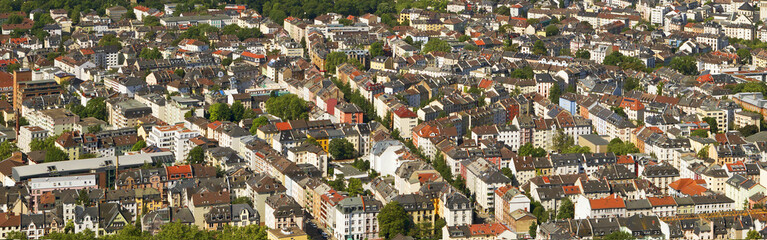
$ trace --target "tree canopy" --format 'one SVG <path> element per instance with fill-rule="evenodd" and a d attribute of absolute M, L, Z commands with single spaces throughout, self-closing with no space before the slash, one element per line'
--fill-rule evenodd
<path fill-rule="evenodd" d="M 697 65 L 697 61 L 694 57 L 690 56 L 679 56 L 681 57 L 676 57 L 671 60 L 669 64 L 669 68 L 676 70 L 685 75 L 697 75 L 698 73 Z"/>
<path fill-rule="evenodd" d="M 383 209 L 382 208 L 377 217 L 378 221 L 379 229 L 379 236 L 386 239 L 390 239 L 400 234 L 407 235 L 407 234 L 413 226 L 413 222 L 405 211 L 401 204 L 396 201 L 392 201 L 385 205 Z"/>
<path fill-rule="evenodd" d="M 291 120 L 308 119 L 308 109 L 307 105 L 305 101 L 294 94 L 286 94 L 281 96 L 269 98 L 266 103 L 266 108 L 269 113 L 278 117 L 284 120 Z"/>
<path fill-rule="evenodd" d="M 423 50 L 422 51 L 423 53 L 438 52 L 450 52 L 452 48 L 451 47 L 447 42 L 438 38 L 430 38 L 427 43 L 423 46 Z"/>
<path fill-rule="evenodd" d="M 344 138 L 336 138 L 331 140 L 328 147 L 328 151 L 334 159 L 338 160 L 354 158 L 357 154 L 354 148 L 353 144 Z"/>
<path fill-rule="evenodd" d="M 614 138 L 609 142 L 608 147 L 608 152 L 612 152 L 616 154 L 617 155 L 626 155 L 630 153 L 639 153 L 639 149 L 633 144 L 635 143 L 628 142 L 624 142 L 620 139 L 618 138 Z"/>
<path fill-rule="evenodd" d="M 617 51 L 615 51 L 604 58 L 603 63 L 605 65 L 617 66 L 626 69 L 632 69 L 638 71 L 645 71 L 646 67 L 644 63 L 640 60 L 636 58 L 632 57 L 626 56 Z"/>

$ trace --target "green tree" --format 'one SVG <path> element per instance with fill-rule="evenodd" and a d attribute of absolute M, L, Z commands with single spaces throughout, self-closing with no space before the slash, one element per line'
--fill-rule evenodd
<path fill-rule="evenodd" d="M 354 178 L 353 178 L 349 180 L 348 186 L 346 189 L 350 196 L 355 197 L 363 193 L 364 191 L 362 187 L 362 183 L 360 179 Z"/>
<path fill-rule="evenodd" d="M 693 131 L 689 134 L 692 136 L 695 136 L 703 138 L 707 138 L 708 136 L 708 131 L 704 129 L 698 129 Z"/>
<path fill-rule="evenodd" d="M 673 58 L 669 64 L 669 68 L 676 70 L 685 75 L 697 75 L 698 73 L 697 65 L 697 61 L 694 57 L 690 56 L 681 56 Z"/>
<path fill-rule="evenodd" d="M 755 230 L 750 230 L 747 232 L 747 236 L 746 239 L 762 239 L 762 237 L 760 233 Z"/>
<path fill-rule="evenodd" d="M 528 230 L 528 232 L 531 238 L 535 239 L 537 235 L 537 227 L 539 226 L 535 222 L 531 224 Z"/>
<path fill-rule="evenodd" d="M 559 99 L 562 93 L 562 92 L 558 83 L 556 83 L 552 85 L 549 90 L 549 99 L 552 103 L 557 104 L 559 104 Z"/>
<path fill-rule="evenodd" d="M 14 152 L 19 151 L 19 149 L 13 142 L 9 141 L 5 141 L 1 143 L 0 144 L 0 160 L 3 160 L 9 158 L 12 154 Z"/>
<path fill-rule="evenodd" d="M 7 232 L 6 239 L 13 240 L 24 240 L 28 239 L 26 233 L 25 233 L 18 231 L 12 231 L 8 233 Z"/>
<path fill-rule="evenodd" d="M 559 28 L 557 26 L 553 25 L 549 25 L 545 28 L 545 32 L 547 37 L 554 36 L 559 34 Z"/>
<path fill-rule="evenodd" d="M 614 107 L 610 107 L 611 110 L 618 115 L 624 118 L 628 118 L 628 116 L 627 114 L 622 107 L 612 106 Z"/>
<path fill-rule="evenodd" d="M 178 76 L 183 78 L 185 75 L 185 70 L 183 69 L 176 69 L 175 71 L 174 69 L 174 74 L 176 74 Z"/>
<path fill-rule="evenodd" d="M 347 61 L 347 56 L 345 53 L 341 52 L 332 52 L 326 55 L 325 64 L 325 69 L 327 72 L 334 73 L 337 65 L 338 66 Z"/>
<path fill-rule="evenodd" d="M 215 234 L 216 240 L 217 239 L 228 240 L 248 240 L 252 239 L 257 240 L 264 240 L 268 239 L 267 233 L 268 227 L 255 224 L 242 227 L 238 227 L 229 225 L 225 225 L 223 229 L 216 234 L 214 232 L 209 234 Z"/>
<path fill-rule="evenodd" d="M 189 151 L 187 158 L 187 162 L 190 164 L 199 164 L 204 162 L 205 161 L 204 150 L 201 146 L 196 146 Z"/>
<path fill-rule="evenodd" d="M 747 137 L 757 133 L 760 131 L 758 126 L 752 125 L 747 125 L 738 129 L 739 132 L 745 137 Z"/>
<path fill-rule="evenodd" d="M 574 145 L 574 141 L 573 137 L 569 135 L 564 133 L 563 129 L 558 129 L 552 141 L 555 149 L 558 152 L 563 152 L 567 150 L 569 148 Z"/>
<path fill-rule="evenodd" d="M 747 64 L 751 63 L 751 54 L 750 50 L 743 48 L 736 50 L 736 54 L 738 55 L 738 62 L 742 64 Z"/>
<path fill-rule="evenodd" d="M 54 162 L 67 160 L 69 159 L 69 155 L 60 149 L 55 147 L 53 148 L 46 149 L 45 160 L 43 161 L 48 162 Z"/>
<path fill-rule="evenodd" d="M 4 23 L 7 24 L 20 24 L 24 21 L 24 17 L 20 15 L 16 14 L 11 14 L 6 20 Z"/>
<path fill-rule="evenodd" d="M 209 119 L 211 122 L 218 121 L 229 121 L 232 117 L 232 111 L 227 103 L 216 103 L 212 105 L 211 105 L 209 109 Z"/>
<path fill-rule="evenodd" d="M 160 226 L 161 230 L 153 237 L 155 239 L 172 240 L 187 240 L 206 239 L 210 239 L 212 238 L 211 234 L 206 231 L 201 230 L 195 225 L 188 225 L 178 222 L 171 222 Z"/>
<path fill-rule="evenodd" d="M 515 69 L 515 70 L 511 72 L 510 77 L 514 78 L 527 79 L 531 79 L 534 77 L 534 73 L 531 67 L 527 66 L 524 66 L 526 67 Z"/>
<path fill-rule="evenodd" d="M 354 149 L 354 145 L 344 138 L 336 138 L 331 140 L 328 147 L 328 151 L 334 159 L 339 160 L 345 159 L 349 159 L 354 157 L 358 154 Z"/>
<path fill-rule="evenodd" d="M 383 42 L 379 41 L 372 43 L 369 50 L 371 57 L 371 59 L 376 57 L 379 56 L 383 56 L 385 53 L 383 47 Z"/>
<path fill-rule="evenodd" d="M 269 98 L 266 103 L 267 112 L 284 120 L 289 120 L 308 119 L 308 108 L 306 102 L 298 97 L 297 95 L 291 94 L 286 94 L 281 96 Z"/>
<path fill-rule="evenodd" d="M 250 129 L 251 134 L 256 134 L 259 127 L 266 125 L 269 123 L 268 118 L 267 118 L 264 116 L 260 116 L 260 117 L 253 119 L 252 125 Z"/>
<path fill-rule="evenodd" d="M 147 147 L 147 143 L 143 140 L 139 140 L 132 146 L 131 151 L 139 151 L 144 148 Z"/>
<path fill-rule="evenodd" d="M 533 46 L 532 50 L 534 54 L 539 55 L 547 55 L 548 50 L 547 49 L 544 44 L 543 41 L 539 40 L 535 40 L 537 41 L 533 44 Z"/>
<path fill-rule="evenodd" d="M 707 159 L 709 155 L 709 146 L 706 146 L 702 148 L 696 153 L 697 158 L 703 159 Z"/>
<path fill-rule="evenodd" d="M 570 199 L 568 198 L 563 198 L 563 199 L 560 206 L 559 211 L 557 214 L 557 219 L 569 219 L 574 218 L 574 205 Z"/>
<path fill-rule="evenodd" d="M 637 153 L 640 151 L 639 150 L 633 143 L 629 142 L 624 142 L 620 139 L 618 138 L 614 138 L 609 142 L 608 147 L 608 152 L 612 152 L 616 154 L 617 155 L 625 155 L 631 153 Z"/>
<path fill-rule="evenodd" d="M 716 119 L 711 117 L 705 117 L 701 120 L 705 122 L 709 125 L 710 132 L 715 134 L 719 132 L 718 125 L 718 123 Z"/>
<path fill-rule="evenodd" d="M 438 38 L 430 38 L 426 44 L 424 46 L 422 51 L 423 53 L 438 52 L 450 52 L 452 48 L 451 47 L 447 42 Z"/>
<path fill-rule="evenodd" d="M 144 16 L 142 19 L 143 22 L 145 26 L 161 26 L 161 24 L 158 18 L 154 16 Z"/>
<path fill-rule="evenodd" d="M 237 197 L 236 199 L 232 200 L 231 204 L 247 204 L 252 207 L 253 207 L 253 200 L 246 196 L 241 196 L 243 197 Z"/>
<path fill-rule="evenodd" d="M 245 108 L 243 104 L 239 101 L 235 101 L 232 105 L 231 107 L 232 117 L 231 115 L 231 120 L 234 122 L 238 122 L 243 119 L 243 117 L 245 113 Z"/>
<path fill-rule="evenodd" d="M 604 236 L 602 239 L 607 240 L 631 240 L 636 239 L 630 233 L 622 231 L 616 231 Z"/>
<path fill-rule="evenodd" d="M 379 236 L 386 239 L 390 239 L 400 234 L 404 235 L 408 233 L 413 226 L 412 220 L 408 216 L 403 207 L 396 201 L 392 201 L 385 205 L 381 210 L 377 216 L 379 228 Z"/>
<path fill-rule="evenodd" d="M 228 66 L 232 64 L 233 60 L 230 58 L 226 58 L 222 60 L 222 65 L 224 66 Z"/>
<path fill-rule="evenodd" d="M 626 56 L 617 51 L 615 51 L 604 58 L 603 63 L 605 65 L 617 66 L 626 69 L 630 69 L 638 71 L 645 71 L 646 67 L 642 61 L 637 58 Z"/>
<path fill-rule="evenodd" d="M 158 48 L 148 48 L 148 47 L 142 49 L 139 55 L 139 58 L 146 59 L 161 59 L 163 58 L 162 54 L 159 50 Z"/>
<path fill-rule="evenodd" d="M 98 45 L 101 46 L 115 46 L 122 47 L 119 38 L 115 37 L 117 36 L 113 34 L 106 34 L 99 40 Z"/>
<path fill-rule="evenodd" d="M 533 143 L 528 142 L 520 147 L 517 153 L 521 156 L 543 157 L 547 154 L 545 150 L 541 148 L 540 147 L 536 148 L 531 144 Z"/>
<path fill-rule="evenodd" d="M 583 49 L 578 49 L 580 50 L 576 51 L 575 56 L 576 58 L 585 59 L 590 59 L 590 52 Z"/>
<path fill-rule="evenodd" d="M 641 88 L 639 79 L 630 77 L 629 77 L 624 80 L 623 87 L 624 92 L 628 92 L 634 90 L 640 90 Z"/>

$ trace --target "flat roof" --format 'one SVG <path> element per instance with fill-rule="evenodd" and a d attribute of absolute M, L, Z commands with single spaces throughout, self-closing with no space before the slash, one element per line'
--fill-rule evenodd
<path fill-rule="evenodd" d="M 593 134 L 589 134 L 587 135 L 580 135 L 580 138 L 582 138 L 591 143 L 595 145 L 608 145 L 609 143 L 609 141 L 608 141 L 601 136 L 599 135 Z"/>
<path fill-rule="evenodd" d="M 65 175 L 90 172 L 93 170 L 98 170 L 116 167 L 117 157 L 112 156 L 110 157 L 104 157 L 88 159 L 63 161 L 37 164 L 14 167 L 12 170 L 14 181 L 23 181 L 27 179 L 39 177 L 47 177 L 54 173 Z M 125 168 L 139 166 L 143 165 L 145 162 L 152 163 L 160 161 L 165 158 L 174 158 L 173 152 L 159 152 L 155 153 L 150 153 L 130 155 L 119 156 L 119 168 Z"/>

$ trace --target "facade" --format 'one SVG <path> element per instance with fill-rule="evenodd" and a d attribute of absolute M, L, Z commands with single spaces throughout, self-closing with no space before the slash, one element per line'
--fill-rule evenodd
<path fill-rule="evenodd" d="M 342 200 L 335 205 L 334 216 L 334 221 L 332 226 L 335 239 L 371 239 L 378 238 L 379 229 L 377 215 L 383 207 L 382 203 L 368 196 L 362 196 L 358 197 L 350 197 Z"/>

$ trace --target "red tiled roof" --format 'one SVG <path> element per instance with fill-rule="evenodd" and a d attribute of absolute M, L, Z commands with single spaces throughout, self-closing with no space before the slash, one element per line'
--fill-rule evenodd
<path fill-rule="evenodd" d="M 622 198 L 618 196 L 612 195 L 611 195 L 604 198 L 596 199 L 589 199 L 592 210 L 597 209 L 602 209 L 621 208 L 625 208 L 625 204 Z"/>
<path fill-rule="evenodd" d="M 143 6 L 139 5 L 139 6 L 134 7 L 134 9 L 144 12 L 146 12 L 150 10 L 148 7 Z"/>
<path fill-rule="evenodd" d="M 676 203 L 672 196 L 666 196 L 664 197 L 647 197 L 647 198 L 652 206 L 654 207 L 665 206 L 671 206 L 676 205 Z"/>
<path fill-rule="evenodd" d="M 490 224 L 473 224 L 469 226 L 469 231 L 471 236 L 488 235 L 494 235 L 492 236 L 498 235 L 508 230 L 505 226 L 499 223 L 494 223 Z"/>
<path fill-rule="evenodd" d="M 244 52 L 240 55 L 243 56 L 253 58 L 262 59 L 260 58 L 264 58 L 266 57 L 262 54 L 257 54 L 249 52 Z"/>
<path fill-rule="evenodd" d="M 275 124 L 276 128 L 280 131 L 285 131 L 293 129 L 289 122 L 280 122 Z"/>
<path fill-rule="evenodd" d="M 404 106 L 401 106 L 401 107 L 393 111 L 398 117 L 403 118 L 414 118 L 418 116 L 412 111 L 408 108 Z"/>
<path fill-rule="evenodd" d="M 183 174 L 192 173 L 192 170 L 190 165 L 179 165 L 177 166 L 167 166 L 166 169 L 168 175 L 179 174 Z"/>
<path fill-rule="evenodd" d="M 704 187 L 700 184 L 706 184 L 705 180 L 701 179 L 695 180 L 688 178 L 681 178 L 669 184 L 669 187 L 673 189 L 686 195 L 694 196 L 695 195 L 701 195 L 708 190 Z"/>

